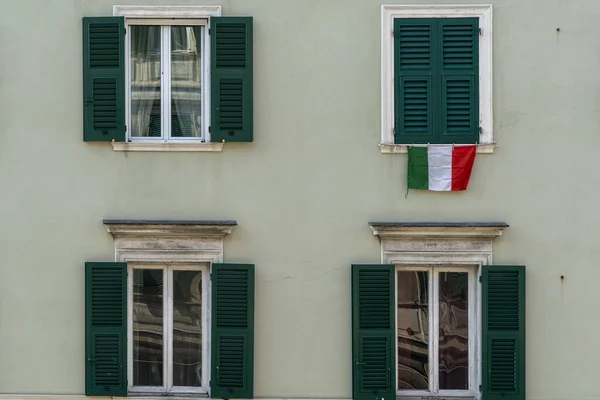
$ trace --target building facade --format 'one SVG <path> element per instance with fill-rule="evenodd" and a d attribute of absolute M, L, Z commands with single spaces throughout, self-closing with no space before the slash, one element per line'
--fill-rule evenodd
<path fill-rule="evenodd" d="M 593 178 L 598 106 L 596 31 L 600 4 L 590 0 L 490 0 L 486 2 L 338 0 L 179 0 L 26 0 L 6 3 L 0 16 L 0 73 L 0 240 L 2 252 L 0 295 L 0 399 L 83 399 L 87 397 L 321 399 L 385 400 L 390 399 L 564 400 L 600 398 L 595 388 L 594 307 L 598 191 Z M 476 154 L 468 190 L 450 193 L 407 189 L 408 151 L 446 149 L 448 154 L 475 144 Z"/>

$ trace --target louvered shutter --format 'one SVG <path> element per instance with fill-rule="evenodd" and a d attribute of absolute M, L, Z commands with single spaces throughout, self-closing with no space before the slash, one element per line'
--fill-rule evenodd
<path fill-rule="evenodd" d="M 211 398 L 238 398 L 249 399 L 253 398 L 254 360 L 254 265 L 244 264 L 212 264 L 212 289 L 211 370 Z"/>
<path fill-rule="evenodd" d="M 407 144 L 416 143 L 433 143 L 437 123 L 434 111 L 436 106 L 434 99 L 439 98 L 437 80 L 439 75 L 436 70 L 437 65 L 436 58 L 437 53 L 436 30 L 436 19 L 402 19 L 394 19 L 394 35 L 395 107 L 395 142 Z"/>
<path fill-rule="evenodd" d="M 479 96 L 478 92 L 479 74 L 479 31 L 478 18 L 452 18 L 450 19 L 439 19 L 439 41 L 441 45 L 441 55 L 440 59 L 441 67 L 441 129 L 438 143 L 479 143 Z"/>
<path fill-rule="evenodd" d="M 394 308 L 395 290 L 393 265 L 352 265 L 352 319 L 353 361 L 353 400 L 391 400 L 395 399 L 396 386 L 394 376 L 395 328 Z"/>
<path fill-rule="evenodd" d="M 89 262 L 85 264 L 85 277 L 86 365 L 86 387 L 85 392 L 87 396 L 127 396 L 127 390 L 127 296 L 127 272 L 126 263 L 107 263 Z"/>
<path fill-rule="evenodd" d="M 83 53 L 84 141 L 125 141 L 125 79 L 124 38 L 125 32 L 124 17 L 85 17 L 83 21 Z"/>
<path fill-rule="evenodd" d="M 483 400 L 525 400 L 525 267 L 519 266 L 484 266 L 482 276 L 482 289 L 483 305 L 482 316 L 483 330 L 482 334 L 483 354 L 482 374 L 483 378 Z"/>
<path fill-rule="evenodd" d="M 253 142 L 253 17 L 211 17 L 211 142 Z"/>

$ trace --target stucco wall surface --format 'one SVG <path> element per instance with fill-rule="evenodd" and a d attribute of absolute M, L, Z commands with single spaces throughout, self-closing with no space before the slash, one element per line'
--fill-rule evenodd
<path fill-rule="evenodd" d="M 225 241 L 225 260 L 256 263 L 256 328 L 255 397 L 346 398 L 351 397 L 350 263 L 380 262 L 379 246 L 368 226 L 368 221 L 505 221 L 512 226 L 495 242 L 494 262 L 527 264 L 527 398 L 533 400 L 597 399 L 597 361 L 598 303 L 600 218 L 597 183 L 600 111 L 600 24 L 600 3 L 596 0 L 494 0 L 493 51 L 494 128 L 499 147 L 494 155 L 478 155 L 469 189 L 463 193 L 433 193 L 412 191 L 405 199 L 406 156 L 381 154 L 377 145 L 380 140 L 380 0 L 178 0 L 23 0 L 3 2 L 0 17 L 0 358 L 0 394 L 82 394 L 84 390 L 84 261 L 114 259 L 113 241 L 101 221 L 105 218 L 156 219 L 236 219 L 239 225 Z M 82 142 L 82 74 L 81 17 L 111 15 L 113 4 L 172 4 L 222 4 L 224 15 L 253 15 L 255 42 L 255 143 L 226 145 L 223 153 L 115 153 L 109 144 Z"/>

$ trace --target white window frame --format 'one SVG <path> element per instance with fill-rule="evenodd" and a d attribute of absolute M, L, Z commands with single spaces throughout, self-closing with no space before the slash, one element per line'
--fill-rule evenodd
<path fill-rule="evenodd" d="M 128 393 L 165 394 L 208 394 L 210 377 L 209 364 L 210 299 L 210 276 L 208 264 L 162 264 L 128 263 L 128 389 Z M 163 386 L 133 386 L 134 379 L 133 346 L 133 275 L 134 269 L 154 269 L 163 270 Z M 172 362 L 173 348 L 173 274 L 175 270 L 179 271 L 186 270 L 202 271 L 202 317 L 201 321 L 202 347 L 202 374 L 200 387 L 189 387 L 173 386 L 173 366 Z"/>
<path fill-rule="evenodd" d="M 189 137 L 185 138 L 162 137 L 158 138 L 140 137 L 132 137 L 130 128 L 127 129 L 125 142 L 112 142 L 113 150 L 122 151 L 222 151 L 223 143 L 212 143 L 209 130 L 210 122 L 210 39 L 208 29 L 210 17 L 221 15 L 221 6 L 129 6 L 115 5 L 113 9 L 113 15 L 125 17 L 126 34 L 125 41 L 126 97 L 126 126 L 131 127 L 131 89 L 130 66 L 130 25 L 203 25 L 203 33 L 201 38 L 203 55 L 201 55 L 202 69 L 202 124 L 203 136 L 198 138 Z M 170 115 L 170 90 L 171 80 L 164 77 L 170 76 L 170 41 L 164 39 L 161 33 L 161 115 Z M 162 135 L 171 130 L 167 125 L 167 118 L 161 118 L 161 131 Z M 169 97 L 166 102 L 164 97 Z"/>
<path fill-rule="evenodd" d="M 127 126 L 131 127 L 131 101 L 132 97 L 131 84 L 131 34 L 131 26 L 161 26 L 160 34 L 161 42 L 160 50 L 161 54 L 161 80 L 160 84 L 161 92 L 161 137 L 133 137 L 131 129 L 127 129 L 126 138 L 127 142 L 146 142 L 183 143 L 210 142 L 210 135 L 208 127 L 210 123 L 210 76 L 210 38 L 208 32 L 208 19 L 203 19 L 126 19 L 125 51 L 126 79 L 126 108 Z M 202 135 L 198 137 L 173 137 L 171 129 L 172 124 L 171 115 L 172 92 L 171 87 L 172 82 L 171 69 L 171 34 L 170 27 L 179 25 L 194 26 L 201 26 L 201 33 L 200 37 L 201 43 L 201 88 L 202 120 L 201 125 Z"/>
<path fill-rule="evenodd" d="M 480 279 L 483 265 L 492 265 L 492 245 L 495 238 L 501 235 L 503 231 L 508 225 L 501 223 L 407 223 L 371 222 L 370 226 L 374 235 L 378 237 L 380 243 L 382 264 L 391 264 L 397 267 L 423 267 L 432 266 L 457 267 L 474 266 L 476 283 L 475 329 L 474 353 L 476 361 L 473 365 L 475 379 L 472 383 L 476 389 L 482 384 L 481 362 L 482 358 L 482 346 L 480 342 L 480 334 L 482 326 L 481 316 L 482 310 Z M 450 395 L 454 398 L 461 398 L 465 400 L 481 400 L 481 393 L 478 389 L 474 393 L 463 396 Z M 427 394 L 427 398 L 449 397 L 449 394 Z M 411 398 L 403 394 L 397 398 Z"/>
<path fill-rule="evenodd" d="M 428 381 L 430 386 L 430 390 L 398 390 L 396 394 L 399 397 L 408 397 L 412 396 L 421 397 L 436 396 L 443 397 L 459 397 L 474 398 L 478 389 L 477 367 L 478 363 L 477 350 L 481 345 L 478 333 L 479 319 L 477 311 L 480 307 L 480 296 L 476 288 L 478 267 L 474 266 L 444 265 L 422 265 L 418 266 L 404 265 L 395 265 L 395 286 L 398 279 L 398 271 L 428 271 L 428 282 L 429 296 L 428 300 L 429 308 L 432 312 L 428 312 L 429 318 L 429 342 L 428 346 L 429 366 L 429 374 Z M 439 272 L 468 272 L 468 351 L 469 355 L 468 376 L 468 390 L 438 390 L 439 386 Z M 395 367 L 395 378 L 398 383 L 398 369 L 396 358 Z M 398 334 L 398 321 L 395 317 L 395 338 Z M 396 286 L 395 299 L 395 304 L 398 305 L 398 289 Z M 398 342 L 396 338 L 395 357 L 397 357 Z"/>
<path fill-rule="evenodd" d="M 204 266 L 209 273 L 213 263 L 222 263 L 224 251 L 224 237 L 232 232 L 233 227 L 238 224 L 234 221 L 167 221 L 105 220 L 104 223 L 108 231 L 114 237 L 115 255 L 115 261 L 126 263 L 133 266 L 148 266 L 179 265 Z M 207 329 L 203 330 L 206 334 L 206 339 L 203 343 L 203 386 L 210 380 L 204 380 L 204 372 L 210 375 L 211 367 L 210 308 L 209 299 L 207 301 L 209 312 L 205 313 Z M 145 392 L 146 396 L 154 394 L 164 396 L 165 392 L 157 392 L 154 387 L 152 391 Z M 210 298 L 210 286 L 203 293 L 203 302 L 205 298 L 204 293 Z M 129 382 L 133 383 L 133 379 L 128 370 Z M 203 277 L 203 281 L 207 284 L 210 280 Z M 132 332 L 132 326 L 128 327 L 128 332 Z M 140 392 L 136 390 L 132 390 L 132 394 Z M 127 309 L 132 309 L 132 302 Z M 132 278 L 129 273 L 128 282 Z M 132 362 L 128 368 L 132 370 Z"/>
<path fill-rule="evenodd" d="M 481 130 L 479 144 L 477 148 L 477 153 L 493 153 L 496 146 L 493 130 L 492 56 L 492 5 L 487 4 L 483 5 L 381 5 L 381 137 L 380 148 L 382 153 L 405 153 L 409 144 L 394 144 L 394 39 L 392 35 L 395 18 L 478 18 L 481 32 L 479 40 L 479 117 Z"/>

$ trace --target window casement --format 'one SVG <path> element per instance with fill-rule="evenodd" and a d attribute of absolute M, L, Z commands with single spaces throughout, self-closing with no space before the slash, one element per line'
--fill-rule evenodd
<path fill-rule="evenodd" d="M 395 269 L 396 279 L 396 329 L 397 335 L 396 352 L 397 356 L 396 373 L 397 395 L 428 396 L 432 395 L 453 396 L 474 396 L 476 389 L 476 373 L 475 350 L 480 344 L 476 334 L 477 319 L 476 312 L 478 301 L 475 294 L 475 267 L 437 266 L 432 267 L 418 266 L 400 266 Z"/>
<path fill-rule="evenodd" d="M 209 333 L 208 325 L 210 308 L 209 301 L 209 274 L 207 265 L 144 265 L 130 264 L 128 270 L 128 392 L 151 393 L 208 393 L 209 385 L 208 354 Z"/>
<path fill-rule="evenodd" d="M 251 17 L 222 17 L 220 6 L 188 6 L 166 7 L 144 6 L 115 6 L 115 17 L 86 17 L 83 21 L 84 63 L 84 141 L 111 141 L 115 150 L 168 151 L 220 151 L 224 142 L 253 142 L 253 80 L 253 30 Z"/>
<path fill-rule="evenodd" d="M 478 152 L 492 152 L 495 145 L 492 132 L 491 69 L 491 5 L 423 5 L 383 5 L 382 11 L 382 137 L 380 145 L 382 152 L 404 152 L 409 145 L 445 144 L 478 144 Z"/>
<path fill-rule="evenodd" d="M 352 300 L 352 338 L 353 400 L 414 399 L 419 398 L 436 399 L 495 400 L 500 399 L 525 400 L 525 267 L 491 265 L 492 241 L 508 225 L 501 223 L 371 223 L 371 227 L 380 240 L 383 264 L 352 264 L 351 282 Z"/>
<path fill-rule="evenodd" d="M 115 238 L 116 262 L 89 262 L 85 263 L 86 357 L 86 396 L 188 396 L 222 398 L 253 398 L 254 321 L 254 265 L 222 263 L 222 239 L 236 223 L 232 221 L 211 222 L 207 221 L 104 221 Z"/>

